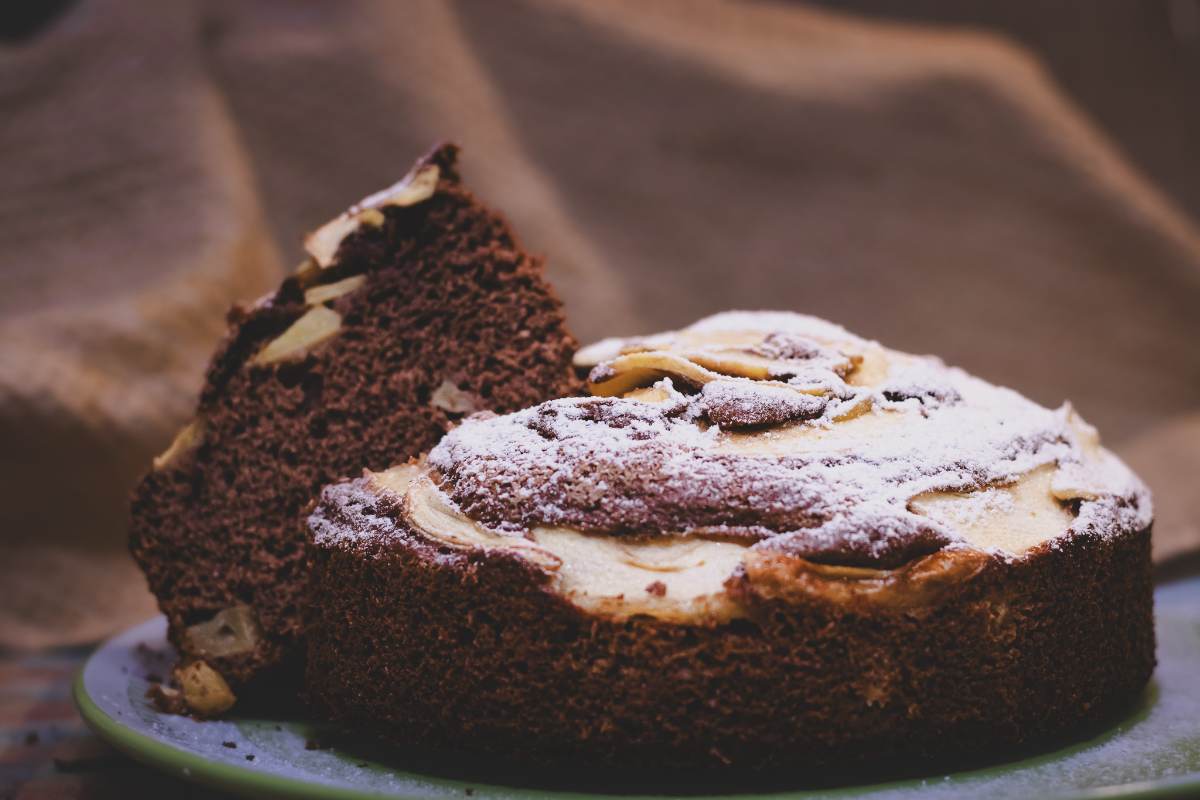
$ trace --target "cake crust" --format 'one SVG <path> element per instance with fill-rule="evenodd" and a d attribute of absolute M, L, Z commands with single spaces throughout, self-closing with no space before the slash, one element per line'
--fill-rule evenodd
<path fill-rule="evenodd" d="M 440 547 L 404 528 L 394 504 L 362 480 L 328 490 L 317 513 L 328 523 L 388 534 L 317 549 L 307 673 L 308 696 L 333 719 L 374 728 L 401 745 L 424 745 L 548 763 L 574 762 L 625 767 L 840 768 L 912 761 L 949 764 L 1055 739 L 1112 713 L 1145 685 L 1155 665 L 1148 529 L 1113 537 L 1080 533 L 1017 561 L 979 553 L 969 570 L 919 597 L 904 592 L 904 602 L 881 602 L 814 591 L 798 578 L 805 574 L 821 585 L 820 565 L 786 555 L 736 574 L 727 587 L 747 614 L 722 623 L 683 624 L 646 617 L 614 619 L 588 613 L 552 590 L 546 574 L 514 554 Z"/>

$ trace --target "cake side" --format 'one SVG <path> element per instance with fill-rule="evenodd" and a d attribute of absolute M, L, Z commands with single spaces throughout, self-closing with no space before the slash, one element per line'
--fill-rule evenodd
<path fill-rule="evenodd" d="M 317 513 L 316 529 L 372 531 L 372 535 L 318 548 L 307 674 L 308 694 L 331 719 L 378 728 L 398 743 L 487 753 L 537 763 L 581 762 L 626 767 L 824 768 L 923 760 L 947 764 L 1052 740 L 1112 712 L 1144 686 L 1154 666 L 1149 531 L 1074 536 L 1015 561 L 993 554 L 976 554 L 968 569 L 934 591 L 890 603 L 844 597 L 846 582 L 879 580 L 880 575 L 829 575 L 828 567 L 785 555 L 789 592 L 749 571 L 736 574 L 727 587 L 741 611 L 735 619 L 684 622 L 647 616 L 611 617 L 583 609 L 552 588 L 547 573 L 512 552 L 441 547 L 398 523 L 394 504 L 362 481 L 330 489 Z M 937 553 L 893 572 L 922 570 Z"/>
<path fill-rule="evenodd" d="M 131 549 L 170 623 L 170 640 L 187 657 L 206 660 L 235 685 L 292 658 L 302 638 L 300 606 L 307 577 L 305 515 L 320 486 L 368 466 L 378 469 L 428 449 L 462 416 L 483 409 L 510 411 L 578 389 L 570 361 L 575 344 L 564 326 L 560 304 L 543 278 L 541 261 L 523 252 L 504 219 L 481 205 L 460 181 L 454 146 L 442 146 L 420 161 L 403 181 L 363 201 L 307 238 L 308 259 L 274 294 L 230 314 L 230 331 L 211 362 L 195 417 L 135 489 L 131 506 Z"/>

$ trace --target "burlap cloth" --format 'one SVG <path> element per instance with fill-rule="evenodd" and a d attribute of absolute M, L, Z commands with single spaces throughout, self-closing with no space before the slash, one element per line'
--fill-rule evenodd
<path fill-rule="evenodd" d="M 92 639 L 153 612 L 153 604 L 124 552 L 126 493 L 136 476 L 188 415 L 227 305 L 267 290 L 298 257 L 300 233 L 397 177 L 432 141 L 446 136 L 463 144 L 466 177 L 484 198 L 507 213 L 530 248 L 543 253 L 581 339 L 671 327 L 724 307 L 776 307 L 816 313 L 904 349 L 933 353 L 1052 405 L 1070 397 L 1153 485 L 1159 507 L 1155 555 L 1161 560 L 1200 546 L 1200 239 L 1196 225 L 1127 164 L 1026 53 L 996 38 L 864 22 L 796 6 L 765 3 L 518 2 L 125 3 L 81 0 L 38 36 L 0 49 L 0 227 L 4 285 L 0 307 L 0 645 L 35 646 Z"/>

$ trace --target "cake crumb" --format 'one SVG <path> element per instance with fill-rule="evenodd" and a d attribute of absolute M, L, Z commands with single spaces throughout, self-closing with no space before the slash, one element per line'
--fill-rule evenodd
<path fill-rule="evenodd" d="M 152 683 L 145 693 L 146 697 L 151 700 L 156 709 L 162 713 L 178 715 L 185 715 L 189 712 L 186 703 L 180 691 L 163 683 Z"/>

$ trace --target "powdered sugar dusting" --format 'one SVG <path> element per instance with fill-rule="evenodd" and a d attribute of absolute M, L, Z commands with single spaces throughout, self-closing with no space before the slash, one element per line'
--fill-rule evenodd
<path fill-rule="evenodd" d="M 734 311 L 722 312 L 702 319 L 689 326 L 687 330 L 704 333 L 722 331 L 758 331 L 766 334 L 784 333 L 835 341 L 865 341 L 841 326 L 814 316 L 789 312 L 767 311 Z"/>
<path fill-rule="evenodd" d="M 701 334 L 756 331 L 766 336 L 794 336 L 827 341 L 860 342 L 865 341 L 840 326 L 817 317 L 789 312 L 757 311 L 726 311 L 701 319 L 679 333 Z M 631 346 L 653 348 L 660 346 L 677 336 L 676 331 L 637 337 L 609 337 L 580 349 L 574 359 L 576 366 L 591 367 L 614 358 L 625 348 Z"/>
<path fill-rule="evenodd" d="M 910 510 L 910 499 L 927 492 L 976 492 L 977 515 L 999 514 L 1003 495 L 979 489 L 1012 482 L 1044 464 L 1062 468 L 1089 491 L 1080 497 L 1078 525 L 1094 532 L 1146 527 L 1151 511 L 1146 490 L 1123 465 L 1082 441 L 1069 409 L 1051 410 L 932 359 L 895 355 L 892 365 L 870 386 L 855 386 L 835 370 L 835 360 L 819 359 L 812 364 L 823 372 L 804 376 L 828 387 L 823 393 L 805 393 L 785 380 L 753 380 L 735 376 L 714 380 L 685 395 L 668 378 L 657 385 L 657 402 L 617 397 L 560 399 L 503 417 L 471 418 L 446 436 L 427 458 L 449 499 L 467 515 L 494 529 L 514 532 L 545 524 L 616 535 L 660 533 L 735 536 L 754 541 L 753 547 L 779 549 L 829 563 L 889 566 L 962 540 L 954 528 Z M 705 319 L 687 331 L 756 331 L 789 337 L 786 357 L 802 356 L 803 337 L 864 343 L 840 327 L 800 315 L 736 312 Z M 657 337 L 660 347 L 671 342 L 667 334 Z M 769 347 L 745 352 L 771 355 Z"/>

